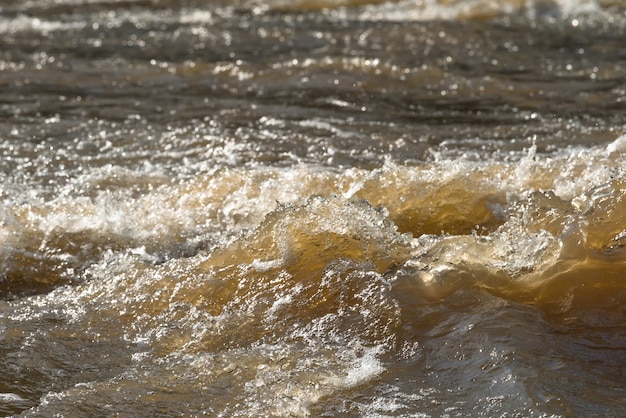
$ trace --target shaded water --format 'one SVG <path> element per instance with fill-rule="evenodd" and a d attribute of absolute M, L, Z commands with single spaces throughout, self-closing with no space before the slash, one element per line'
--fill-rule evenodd
<path fill-rule="evenodd" d="M 617 416 L 625 414 L 626 350 L 626 179 L 626 9 L 621 1 L 549 0 L 262 1 L 176 2 L 167 1 L 5 0 L 0 6 L 0 193 L 0 414 L 40 416 L 486 416 Z"/>

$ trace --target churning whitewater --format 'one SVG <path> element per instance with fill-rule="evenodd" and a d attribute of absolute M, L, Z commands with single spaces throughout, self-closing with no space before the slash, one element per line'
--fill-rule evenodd
<path fill-rule="evenodd" d="M 9 1 L 0 6 L 0 337 L 0 414 L 7 416 L 182 416 L 240 417 L 617 416 L 626 413 L 626 118 L 625 7 L 619 0 L 486 1 L 220 1 L 216 2 L 36 0 L 28 2 Z"/>

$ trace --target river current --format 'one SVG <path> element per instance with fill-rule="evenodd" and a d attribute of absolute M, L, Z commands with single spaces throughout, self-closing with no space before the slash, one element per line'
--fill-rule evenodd
<path fill-rule="evenodd" d="M 213 0 L 2 0 L 0 10 L 0 415 L 32 417 L 140 416 L 307 417 L 625 416 L 626 403 L 626 4 L 621 0 Z"/>

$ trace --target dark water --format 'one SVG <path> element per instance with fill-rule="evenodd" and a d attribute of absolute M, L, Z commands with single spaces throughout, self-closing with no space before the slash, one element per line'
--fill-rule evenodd
<path fill-rule="evenodd" d="M 468 0 L 211 2 L 46 0 L 2 1 L 0 9 L 0 414 L 26 416 L 347 416 L 382 417 L 473 416 L 622 416 L 626 412 L 626 5 L 620 0 Z"/>

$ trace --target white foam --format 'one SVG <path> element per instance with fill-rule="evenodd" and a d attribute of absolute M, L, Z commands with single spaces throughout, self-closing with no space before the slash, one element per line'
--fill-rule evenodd
<path fill-rule="evenodd" d="M 619 137 L 609 144 L 606 148 L 606 153 L 610 156 L 614 154 L 623 153 L 626 149 L 626 134 Z"/>
<path fill-rule="evenodd" d="M 44 34 L 55 31 L 62 30 L 80 30 L 86 26 L 86 22 L 77 21 L 73 22 L 51 21 L 29 16 L 20 15 L 12 19 L 0 18 L 0 34 L 5 33 L 13 33 L 27 31 L 32 31 Z"/>
<path fill-rule="evenodd" d="M 376 346 L 374 347 L 370 347 L 364 348 L 364 352 L 362 356 L 356 358 L 352 363 L 345 381 L 345 385 L 349 387 L 355 386 L 363 382 L 368 381 L 377 376 L 385 370 L 384 366 L 377 357 L 383 350 L 383 346 Z"/>
<path fill-rule="evenodd" d="M 0 402 L 7 403 L 14 403 L 27 401 L 28 400 L 14 393 L 0 393 Z"/>
<path fill-rule="evenodd" d="M 251 264 L 252 268 L 259 272 L 264 272 L 281 267 L 283 263 L 283 259 L 265 260 L 255 259 Z"/>
<path fill-rule="evenodd" d="M 205 24 L 213 22 L 213 14 L 207 10 L 202 10 L 192 9 L 190 10 L 185 10 L 181 13 L 180 18 L 180 22 L 185 24 L 190 23 L 201 23 Z"/>

